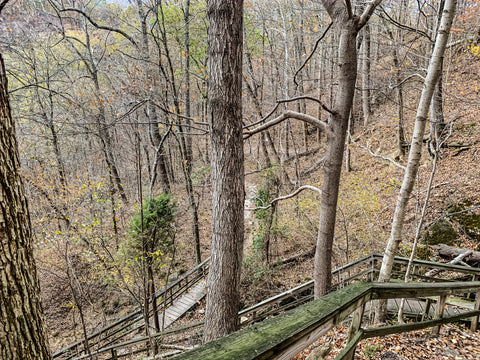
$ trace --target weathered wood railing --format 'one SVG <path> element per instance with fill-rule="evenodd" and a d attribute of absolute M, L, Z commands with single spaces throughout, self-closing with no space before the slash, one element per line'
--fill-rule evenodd
<path fill-rule="evenodd" d="M 89 338 L 90 344 L 96 344 L 92 351 L 93 355 L 111 354 L 110 359 L 116 359 L 121 357 L 120 350 L 129 349 L 123 356 L 135 353 L 145 352 L 149 347 L 148 342 L 153 338 L 165 344 L 169 335 L 195 330 L 198 337 L 203 323 L 199 322 L 190 326 L 175 328 L 155 334 L 150 337 L 139 337 L 125 341 L 126 335 L 140 328 L 143 324 L 143 319 L 140 309 L 131 314 L 108 327 L 93 334 Z M 243 327 L 244 326 L 261 321 L 270 316 L 278 314 L 313 300 L 313 281 L 309 281 L 239 312 Z M 377 254 L 372 254 L 336 269 L 332 273 L 334 290 L 340 289 L 356 281 L 375 281 L 383 255 Z M 454 281 L 458 276 L 480 277 L 480 269 L 420 260 L 414 260 L 415 271 L 411 274 L 413 280 L 436 282 Z M 166 300 L 177 298 L 204 275 L 208 272 L 208 263 L 204 262 L 187 273 L 182 278 L 170 284 L 164 297 Z M 84 341 L 80 341 L 61 351 L 70 354 L 62 356 L 62 352 L 58 352 L 55 357 L 59 359 L 85 358 L 83 350 Z M 408 262 L 408 258 L 396 256 L 393 275 L 403 280 L 404 270 Z M 443 270 L 442 276 L 428 277 L 424 275 L 431 269 Z M 124 319 L 128 319 L 137 313 L 137 319 L 127 320 L 136 325 L 129 327 Z M 161 298 L 164 293 L 163 290 L 157 293 L 157 298 Z M 95 336 L 104 341 L 95 340 Z M 189 336 L 185 332 L 185 337 Z"/>
<path fill-rule="evenodd" d="M 242 320 L 242 325 L 248 325 L 254 322 L 261 321 L 267 317 L 295 307 L 313 299 L 313 290 L 314 282 L 312 280 L 272 297 L 239 312 Z M 414 270 L 411 275 L 412 280 L 432 282 L 439 282 L 454 281 L 459 275 L 468 276 L 473 279 L 480 278 L 480 269 L 457 265 L 446 264 L 421 260 L 413 260 Z M 366 281 L 373 281 L 377 278 L 381 261 L 383 256 L 379 254 L 372 254 L 356 260 L 346 265 L 336 269 L 332 273 L 333 284 L 332 289 L 337 290 L 354 282 L 359 280 Z M 409 259 L 404 257 L 395 257 L 395 263 L 392 277 L 403 280 L 405 272 Z M 442 276 L 430 277 L 423 275 L 433 269 L 442 271 Z"/>
<path fill-rule="evenodd" d="M 447 295 L 480 292 L 480 281 L 469 282 L 429 283 L 370 283 L 358 282 L 331 293 L 321 298 L 295 308 L 277 316 L 252 325 L 235 333 L 217 340 L 175 357 L 176 360 L 200 359 L 204 360 L 225 359 L 247 360 L 274 359 L 290 359 L 351 314 L 355 313 L 351 328 L 350 340 L 344 350 L 335 359 L 352 359 L 356 344 L 362 339 L 391 333 L 395 333 L 436 326 L 445 323 L 457 321 L 465 318 L 478 317 L 480 302 L 476 302 L 474 311 L 468 311 L 462 314 L 448 318 L 443 318 L 441 309 L 437 310 L 437 319 L 411 324 L 365 330 L 361 328 L 363 310 L 367 302 L 377 299 L 387 299 L 405 297 L 414 298 L 430 296 L 440 296 L 440 304 Z"/>
<path fill-rule="evenodd" d="M 128 315 L 97 331 L 89 335 L 87 339 L 89 343 L 90 351 L 96 353 L 98 349 L 106 348 L 116 342 L 126 339 L 128 335 L 141 330 L 145 326 L 143 313 L 143 309 L 140 307 Z M 160 312 L 163 307 L 169 307 L 173 301 L 181 296 L 200 280 L 207 276 L 209 267 L 209 259 L 207 259 L 183 275 L 178 279 L 172 282 L 166 287 L 156 292 L 153 297 L 158 303 L 158 308 Z M 52 355 L 54 359 L 68 360 L 85 354 L 85 340 L 80 340 Z M 153 315 L 151 310 L 149 316 Z"/>

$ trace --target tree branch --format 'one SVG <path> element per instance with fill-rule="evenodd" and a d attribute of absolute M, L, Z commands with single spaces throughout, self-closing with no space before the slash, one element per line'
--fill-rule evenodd
<path fill-rule="evenodd" d="M 353 18 L 353 14 L 351 2 L 350 0 L 343 0 L 345 1 L 345 5 L 349 19 L 352 19 Z"/>
<path fill-rule="evenodd" d="M 9 1 L 10 0 L 2 0 L 0 3 L 0 15 L 2 11 L 5 6 Z"/>
<path fill-rule="evenodd" d="M 367 22 L 369 20 L 375 9 L 381 2 L 383 0 L 375 0 L 371 2 L 370 2 L 368 6 L 365 9 L 361 16 L 357 25 L 357 31 L 359 31 Z"/>
<path fill-rule="evenodd" d="M 88 15 L 83 11 L 79 9 L 75 8 L 62 8 L 64 9 L 59 9 L 60 12 L 64 12 L 71 11 L 79 13 L 85 17 L 95 28 L 109 31 L 117 33 L 123 36 L 128 40 L 138 49 L 138 45 L 134 39 L 129 35 L 123 31 L 119 29 L 114 28 L 107 26 L 101 25 L 97 23 Z"/>
<path fill-rule="evenodd" d="M 314 191 L 315 191 L 320 194 L 322 193 L 320 189 L 316 187 L 309 185 L 303 185 L 296 190 L 292 193 L 291 194 L 275 198 L 266 206 L 251 208 L 246 208 L 244 209 L 250 211 L 261 210 L 265 210 L 271 207 L 276 203 L 282 200 L 285 200 L 291 198 L 295 196 L 304 190 L 308 189 Z"/>
<path fill-rule="evenodd" d="M 307 63 L 312 57 L 316 51 L 318 46 L 320 42 L 326 35 L 329 30 L 333 24 L 333 22 L 330 22 L 330 23 L 324 31 L 322 35 L 317 40 L 313 49 L 302 65 L 300 67 L 295 73 L 293 79 L 294 84 L 297 86 L 298 86 L 298 84 L 296 80 L 296 77 L 301 70 L 305 67 Z"/>
<path fill-rule="evenodd" d="M 204 125 L 208 126 L 210 124 L 207 122 L 203 122 L 199 121 L 192 117 L 188 117 L 169 110 L 164 106 L 163 106 L 155 101 L 154 101 L 150 99 L 149 101 L 158 108 L 164 112 L 168 114 L 173 115 L 176 117 L 192 121 L 194 123 L 200 125 Z M 185 124 L 181 124 L 184 126 L 185 126 Z"/>
<path fill-rule="evenodd" d="M 333 131 L 330 126 L 326 123 L 312 116 L 305 114 L 289 110 L 279 116 L 256 128 L 251 130 L 244 129 L 244 133 L 243 137 L 245 141 L 247 139 L 251 136 L 269 128 L 287 119 L 291 118 L 303 121 L 323 130 L 329 135 L 333 134 Z"/>
<path fill-rule="evenodd" d="M 383 7 L 380 7 L 387 20 L 399 28 L 410 31 L 416 33 L 417 33 L 425 37 L 431 42 L 433 43 L 433 41 L 431 37 L 425 32 L 415 28 L 410 27 L 406 25 L 400 23 L 394 19 L 387 13 Z M 381 19 L 386 19 L 384 18 L 380 15 Z"/>
<path fill-rule="evenodd" d="M 257 125 L 264 122 L 265 121 L 276 111 L 279 105 L 279 104 L 283 103 L 296 101 L 302 99 L 306 99 L 314 101 L 320 104 L 324 110 L 325 109 L 328 112 L 333 115 L 337 114 L 336 113 L 330 109 L 322 102 L 318 99 L 308 96 L 300 96 L 295 98 L 278 100 L 275 106 L 274 107 L 266 116 L 254 123 L 249 124 L 244 126 L 243 128 L 244 130 Z"/>
<path fill-rule="evenodd" d="M 254 123 L 246 125 L 243 128 L 244 130 L 250 127 L 256 126 L 257 125 L 267 120 L 277 109 L 280 103 L 278 101 L 277 103 L 271 111 L 264 117 L 258 121 Z"/>
<path fill-rule="evenodd" d="M 291 102 L 304 99 L 314 101 L 321 105 L 322 108 L 331 114 L 335 116 L 336 112 L 327 107 L 323 102 L 316 98 L 308 96 L 299 96 L 294 98 L 278 100 L 277 103 L 284 103 Z"/>

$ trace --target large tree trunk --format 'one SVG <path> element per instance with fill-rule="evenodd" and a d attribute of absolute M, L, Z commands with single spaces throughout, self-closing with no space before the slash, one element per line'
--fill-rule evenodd
<path fill-rule="evenodd" d="M 408 162 L 403 181 L 398 198 L 393 220 L 391 232 L 384 255 L 379 276 L 379 281 L 386 282 L 390 279 L 394 258 L 401 240 L 404 221 L 408 203 L 416 178 L 421 158 L 423 139 L 428 116 L 428 112 L 437 80 L 438 80 L 445 50 L 456 7 L 456 0 L 447 0 L 445 6 L 435 45 L 428 69 L 427 75 L 418 107 L 413 135 L 409 155 Z M 386 309 L 386 303 L 381 301 L 376 313 L 376 322 L 380 322 L 384 320 Z"/>
<path fill-rule="evenodd" d="M 15 126 L 11 114 L 7 89 L 7 82 L 3 60 L 0 53 L 0 206 L 1 210 L 0 217 L 0 358 L 10 360 L 51 359 L 46 336 L 44 328 L 40 293 L 32 247 L 32 237 L 29 213 L 21 179 L 17 144 L 15 136 Z"/>
<path fill-rule="evenodd" d="M 356 42 L 357 30 L 356 23 L 353 19 L 349 19 L 342 3 L 337 3 L 325 0 L 324 5 L 332 18 L 339 34 L 338 61 L 340 70 L 338 76 L 338 89 L 333 109 L 334 114 L 330 114 L 329 122 L 334 132 L 327 136 L 327 151 L 325 157 L 324 178 L 322 188 L 319 228 L 316 248 L 314 277 L 315 283 L 315 297 L 317 298 L 327 293 L 331 285 L 331 263 L 336 214 L 336 209 L 347 127 L 354 94 L 357 72 L 357 55 Z"/>
<path fill-rule="evenodd" d="M 327 147 L 324 166 L 319 227 L 314 265 L 314 277 L 315 283 L 314 292 L 315 298 L 321 297 L 329 291 L 331 286 L 331 264 L 336 215 L 336 210 L 345 141 L 349 118 L 354 96 L 357 72 L 357 57 L 356 40 L 358 32 L 368 21 L 375 8 L 382 0 L 375 0 L 368 5 L 361 16 L 353 15 L 350 1 L 345 2 L 326 0 L 321 0 L 335 27 L 339 42 L 338 47 L 338 86 L 334 103 L 327 123 L 331 126 L 332 131 L 327 134 Z"/>
<path fill-rule="evenodd" d="M 238 327 L 239 293 L 240 275 L 243 251 L 244 229 L 244 163 L 242 125 L 242 107 L 241 100 L 242 86 L 243 0 L 228 1 L 218 0 L 207 0 L 208 40 L 209 47 L 208 54 L 209 82 L 208 87 L 209 100 L 208 107 L 208 116 L 211 128 L 212 208 L 212 243 L 207 295 L 206 316 L 204 330 L 204 341 L 207 342 L 235 331 Z"/>

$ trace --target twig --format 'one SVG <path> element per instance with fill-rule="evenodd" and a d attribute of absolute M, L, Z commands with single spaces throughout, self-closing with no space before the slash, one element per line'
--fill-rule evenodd
<path fill-rule="evenodd" d="M 380 8 L 387 18 L 387 20 L 396 26 L 402 29 L 410 31 L 416 33 L 420 34 L 425 37 L 432 43 L 433 43 L 433 41 L 431 37 L 426 33 L 418 29 L 407 26 L 398 22 L 389 15 L 381 5 Z M 383 18 L 380 14 L 379 16 Z"/>
<path fill-rule="evenodd" d="M 291 102 L 304 99 L 314 101 L 321 105 L 322 108 L 331 114 L 335 116 L 336 112 L 327 107 L 322 101 L 316 98 L 309 96 L 299 96 L 294 98 L 278 100 L 277 103 L 282 103 Z"/>
<path fill-rule="evenodd" d="M 312 57 L 316 51 L 320 42 L 326 35 L 329 30 L 333 24 L 333 22 L 330 22 L 330 23 L 325 30 L 321 36 L 317 40 L 313 49 L 307 58 L 294 75 L 293 80 L 295 85 L 298 86 L 298 84 L 296 80 L 296 77 L 301 70 L 305 67 L 307 63 Z"/>
<path fill-rule="evenodd" d="M 264 122 L 265 121 L 276 111 L 280 103 L 278 101 L 277 103 L 273 108 L 266 116 L 254 123 L 249 124 L 244 126 L 243 129 L 248 129 L 246 128 L 252 127 Z"/>

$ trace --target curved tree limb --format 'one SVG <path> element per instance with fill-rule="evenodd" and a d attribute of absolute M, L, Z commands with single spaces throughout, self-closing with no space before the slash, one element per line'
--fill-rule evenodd
<path fill-rule="evenodd" d="M 246 128 L 252 127 L 264 122 L 265 121 L 276 111 L 280 103 L 278 101 L 277 103 L 271 111 L 264 117 L 256 122 L 249 124 L 244 126 L 243 129 L 248 129 Z"/>
<path fill-rule="evenodd" d="M 291 198 L 295 196 L 304 190 L 308 189 L 309 190 L 315 191 L 319 194 L 321 194 L 321 190 L 319 188 L 309 185 L 305 185 L 301 186 L 296 190 L 292 193 L 284 196 L 278 197 L 272 200 L 268 205 L 261 207 L 249 208 L 245 208 L 245 210 L 253 211 L 258 210 L 265 210 L 271 207 L 276 203 L 282 200 L 285 200 Z"/>
<path fill-rule="evenodd" d="M 279 116 L 256 128 L 251 130 L 244 130 L 243 136 L 244 140 L 251 136 L 271 127 L 282 122 L 287 119 L 291 118 L 303 121 L 323 130 L 329 135 L 333 135 L 333 130 L 327 123 L 320 120 L 312 116 L 305 114 L 293 111 L 288 110 Z"/>
<path fill-rule="evenodd" d="M 383 7 L 380 7 L 383 13 L 386 17 L 386 18 L 380 15 L 381 18 L 387 20 L 394 25 L 401 29 L 420 34 L 433 44 L 434 40 L 425 32 L 421 30 L 414 28 L 408 26 L 400 23 L 394 19 L 387 13 Z"/>
<path fill-rule="evenodd" d="M 1 12 L 5 6 L 9 1 L 10 0 L 2 0 L 0 3 L 0 14 Z"/>
<path fill-rule="evenodd" d="M 360 17 L 360 18 L 357 25 L 357 31 L 359 31 L 367 22 L 369 20 L 375 9 L 381 2 L 383 0 L 375 0 L 371 2 L 370 2 Z"/>
<path fill-rule="evenodd" d="M 316 98 L 309 96 L 299 96 L 294 98 L 278 100 L 277 103 L 282 103 L 291 102 L 304 99 L 314 101 L 321 105 L 322 108 L 331 114 L 334 115 L 337 113 L 328 107 L 320 100 Z"/>
<path fill-rule="evenodd" d="M 244 130 L 257 125 L 264 122 L 265 121 L 276 111 L 281 103 L 284 103 L 291 102 L 303 99 L 314 101 L 318 103 L 322 108 L 328 112 L 333 115 L 335 115 L 335 112 L 329 108 L 322 102 L 318 99 L 310 96 L 299 96 L 292 98 L 288 99 L 284 99 L 278 100 L 276 104 L 273 108 L 266 116 L 259 120 L 253 123 L 244 126 L 243 128 Z"/>
<path fill-rule="evenodd" d="M 301 65 L 295 73 L 293 79 L 294 84 L 297 86 L 298 86 L 298 84 L 296 80 L 296 77 L 301 70 L 305 67 L 307 63 L 312 57 L 316 51 L 320 42 L 326 35 L 330 29 L 333 24 L 333 22 L 330 22 L 330 23 L 324 31 L 322 35 L 318 38 L 315 44 L 313 49 L 302 65 Z"/>
<path fill-rule="evenodd" d="M 63 8 L 58 10 L 61 12 L 66 12 L 71 11 L 79 13 L 87 19 L 95 28 L 109 31 L 117 33 L 121 35 L 131 42 L 138 50 L 139 47 L 135 40 L 132 37 L 122 30 L 107 26 L 101 25 L 97 23 L 88 15 L 83 11 L 79 9 L 75 8 Z"/>

